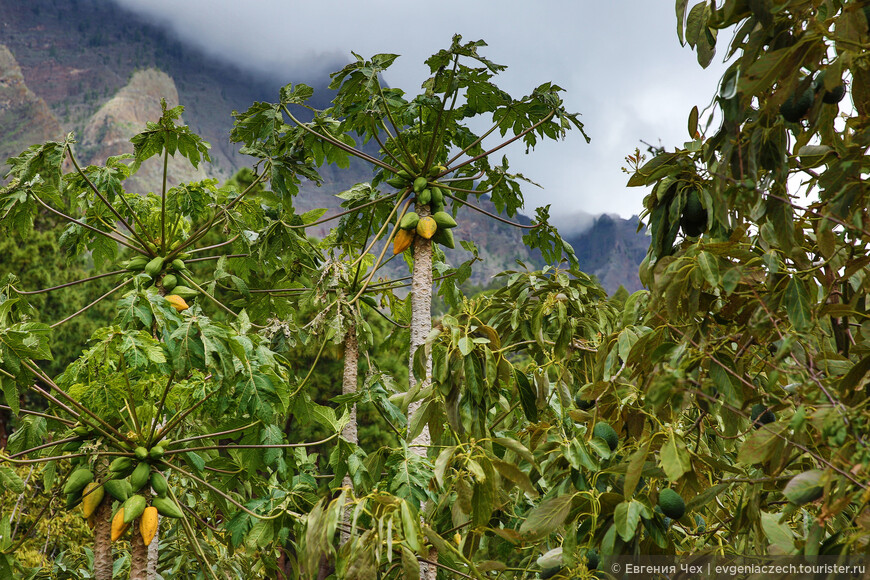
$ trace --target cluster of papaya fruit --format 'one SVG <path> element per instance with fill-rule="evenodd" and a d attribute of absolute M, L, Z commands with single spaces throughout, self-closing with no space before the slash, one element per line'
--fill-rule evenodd
<path fill-rule="evenodd" d="M 180 257 L 169 261 L 164 257 L 159 255 L 150 259 L 145 256 L 137 256 L 127 261 L 124 265 L 125 269 L 136 272 L 143 272 L 151 278 L 154 284 L 159 284 L 167 294 L 165 297 L 178 312 L 185 310 L 189 307 L 185 300 L 194 298 L 200 293 L 196 290 L 178 283 L 182 273 L 188 277 L 192 274 L 187 268 L 184 262 Z"/>
<path fill-rule="evenodd" d="M 412 211 L 404 214 L 399 223 L 399 227 L 393 239 L 393 254 L 399 254 L 410 247 L 416 235 L 429 239 L 450 249 L 455 248 L 455 241 L 451 231 L 457 224 L 453 217 L 445 211 L 444 198 L 444 193 L 434 178 L 447 169 L 442 165 L 436 165 L 430 169 L 427 176 L 412 176 L 407 170 L 400 170 L 395 178 L 387 180 L 388 184 L 401 189 L 410 188 L 414 191 L 416 206 L 428 206 L 430 215 L 421 216 L 416 212 Z"/>
<path fill-rule="evenodd" d="M 94 472 L 88 465 L 77 467 L 69 476 L 63 490 L 66 495 L 66 507 L 71 509 L 80 504 L 83 515 L 92 526 L 94 514 L 102 502 L 111 498 L 119 502 L 111 523 L 111 538 L 113 542 L 123 535 L 138 517 L 140 532 L 145 545 L 149 545 L 156 534 L 158 526 L 158 514 L 173 518 L 182 518 L 182 511 L 172 498 L 168 497 L 169 487 L 166 477 L 151 464 L 163 458 L 164 448 L 158 445 L 150 449 L 140 446 L 134 450 L 135 460 L 128 456 L 120 456 L 113 460 L 100 482 Z M 140 492 L 148 483 L 152 492 L 150 501 Z"/>

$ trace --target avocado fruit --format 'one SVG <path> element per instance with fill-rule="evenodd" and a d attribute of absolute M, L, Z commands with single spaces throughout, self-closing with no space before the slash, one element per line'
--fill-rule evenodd
<path fill-rule="evenodd" d="M 607 422 L 597 422 L 592 431 L 593 437 L 598 437 L 604 440 L 608 445 L 608 446 L 612 452 L 617 448 L 619 440 L 617 433 Z"/>
<path fill-rule="evenodd" d="M 780 112 L 785 120 L 789 122 L 797 122 L 807 114 L 812 106 L 814 98 L 814 92 L 811 87 L 807 87 L 801 94 L 792 94 L 780 107 Z"/>
<path fill-rule="evenodd" d="M 706 231 L 707 223 L 707 212 L 702 205 L 697 190 L 692 189 L 688 193 L 687 197 L 680 220 L 680 225 L 683 232 L 686 236 L 695 237 L 702 235 Z"/>
<path fill-rule="evenodd" d="M 664 515 L 674 520 L 678 520 L 685 514 L 686 508 L 684 500 L 677 492 L 670 488 L 665 488 L 660 491 L 658 497 L 658 505 Z"/>
<path fill-rule="evenodd" d="M 765 405 L 761 403 L 757 403 L 752 407 L 750 417 L 753 424 L 756 429 L 762 425 L 771 423 L 776 420 L 775 414 Z"/>

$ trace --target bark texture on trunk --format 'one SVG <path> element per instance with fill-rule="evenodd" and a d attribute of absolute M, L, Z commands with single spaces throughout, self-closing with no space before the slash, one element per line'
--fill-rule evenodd
<path fill-rule="evenodd" d="M 113 572 L 113 564 L 111 540 L 111 527 L 112 513 L 111 506 L 112 502 L 109 497 L 105 497 L 94 513 L 95 522 L 94 535 L 94 576 L 95 580 L 112 580 Z"/>
<path fill-rule="evenodd" d="M 147 580 L 154 580 L 157 576 L 157 571 L 159 556 L 159 551 L 160 523 L 163 517 L 164 516 L 158 515 L 158 529 L 148 548 L 147 564 L 146 568 Z"/>
<path fill-rule="evenodd" d="M 431 330 L 431 308 L 433 277 L 432 272 L 432 242 L 418 235 L 414 239 L 414 258 L 412 275 L 409 371 L 409 389 L 414 387 L 416 383 L 414 372 L 414 355 L 418 347 L 423 346 Z M 427 424 L 418 436 L 411 442 L 412 448 L 418 455 L 425 457 L 431 442 L 431 437 Z M 420 580 L 435 580 L 437 572 L 436 567 L 421 562 L 420 571 Z M 419 388 L 425 388 L 430 382 L 432 365 L 431 357 L 426 357 L 426 375 Z M 409 405 L 407 413 L 409 426 L 414 413 L 421 407 L 421 402 L 415 401 Z M 428 206 L 422 206 L 418 204 L 415 209 L 421 217 L 431 214 Z M 430 559 L 437 560 L 437 553 L 433 548 L 428 555 Z"/>
<path fill-rule="evenodd" d="M 351 326 L 348 330 L 345 337 L 343 380 L 342 385 L 342 394 L 351 394 L 357 392 L 358 350 L 358 344 L 355 326 Z M 357 409 L 355 403 L 351 409 L 350 422 L 342 429 L 342 436 L 347 440 L 355 444 L 358 443 Z M 343 526 L 340 532 L 340 542 L 344 545 L 350 538 L 350 526 L 352 518 L 352 510 L 348 508 L 343 511 Z M 349 474 L 343 478 L 343 486 L 352 488 L 353 484 Z"/>
<path fill-rule="evenodd" d="M 136 518 L 131 524 L 131 538 L 130 542 L 131 564 L 130 580 L 148 580 L 148 558 L 149 546 L 145 545 L 139 529 L 140 518 Z"/>

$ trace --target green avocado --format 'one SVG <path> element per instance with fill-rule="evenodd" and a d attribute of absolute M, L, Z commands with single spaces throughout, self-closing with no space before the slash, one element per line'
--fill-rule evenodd
<path fill-rule="evenodd" d="M 607 422 L 598 422 L 593 429 L 593 437 L 598 437 L 604 440 L 608 445 L 611 451 L 615 450 L 618 446 L 619 440 L 617 433 Z"/>
<path fill-rule="evenodd" d="M 810 86 L 805 91 L 799 95 L 795 94 L 791 95 L 780 107 L 780 112 L 785 120 L 789 122 L 797 122 L 807 114 L 813 104 L 814 96 L 814 92 Z"/>
<path fill-rule="evenodd" d="M 751 410 L 751 420 L 756 429 L 762 425 L 772 423 L 777 419 L 775 415 L 766 405 L 759 403 L 753 406 Z"/>
<path fill-rule="evenodd" d="M 686 508 L 684 500 L 677 492 L 670 488 L 665 488 L 659 492 L 658 501 L 658 505 L 661 509 L 664 515 L 675 520 L 679 519 L 685 514 Z"/>
<path fill-rule="evenodd" d="M 685 235 L 691 237 L 695 237 L 699 236 L 705 232 L 707 227 L 707 212 L 701 204 L 699 193 L 694 189 L 689 191 L 680 221 L 680 225 Z"/>

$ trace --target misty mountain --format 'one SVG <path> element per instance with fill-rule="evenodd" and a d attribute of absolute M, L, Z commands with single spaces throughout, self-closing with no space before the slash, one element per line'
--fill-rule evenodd
<path fill-rule="evenodd" d="M 205 168 L 206 173 L 177 166 L 172 182 L 209 177 L 224 179 L 251 162 L 227 139 L 233 122 L 232 112 L 245 110 L 256 101 L 273 101 L 285 82 L 310 84 L 315 90 L 312 106 L 325 109 L 331 96 L 326 87 L 329 79 L 324 71 L 336 70 L 346 63 L 316 63 L 316 69 L 294 72 L 285 79 L 229 64 L 188 45 L 164 31 L 160 24 L 146 21 L 107 0 L 34 0 L 5 4 L 0 20 L 0 155 L 5 158 L 45 139 L 58 139 L 72 130 L 80 141 L 76 151 L 86 163 L 102 163 L 107 156 L 133 151 L 129 138 L 159 114 L 159 99 L 166 98 L 169 105 L 184 104 L 183 121 L 210 143 L 213 166 Z M 572 220 L 562 228 L 566 240 L 575 248 L 582 270 L 597 276 L 609 293 L 624 285 L 630 292 L 641 287 L 636 273 L 648 245 L 648 238 L 637 231 L 637 217 L 627 221 L 617 217 L 586 215 L 582 221 Z M 471 283 L 485 286 L 498 271 L 516 268 L 516 259 L 534 268 L 544 265 L 541 256 L 522 245 L 523 231 L 464 209 L 456 231 L 457 249 L 447 253 L 450 263 L 458 264 L 467 257 L 457 242 L 473 238 L 484 261 L 476 265 Z M 300 212 L 320 207 L 338 208 L 336 194 L 372 177 L 369 167 L 361 163 L 352 163 L 350 170 L 322 167 L 324 186 L 304 185 L 294 204 Z M 143 191 L 158 189 L 160 170 L 145 166 L 128 187 Z M 482 208 L 494 211 L 491 203 L 481 199 Z M 518 221 L 528 224 L 530 220 L 520 215 Z"/>

